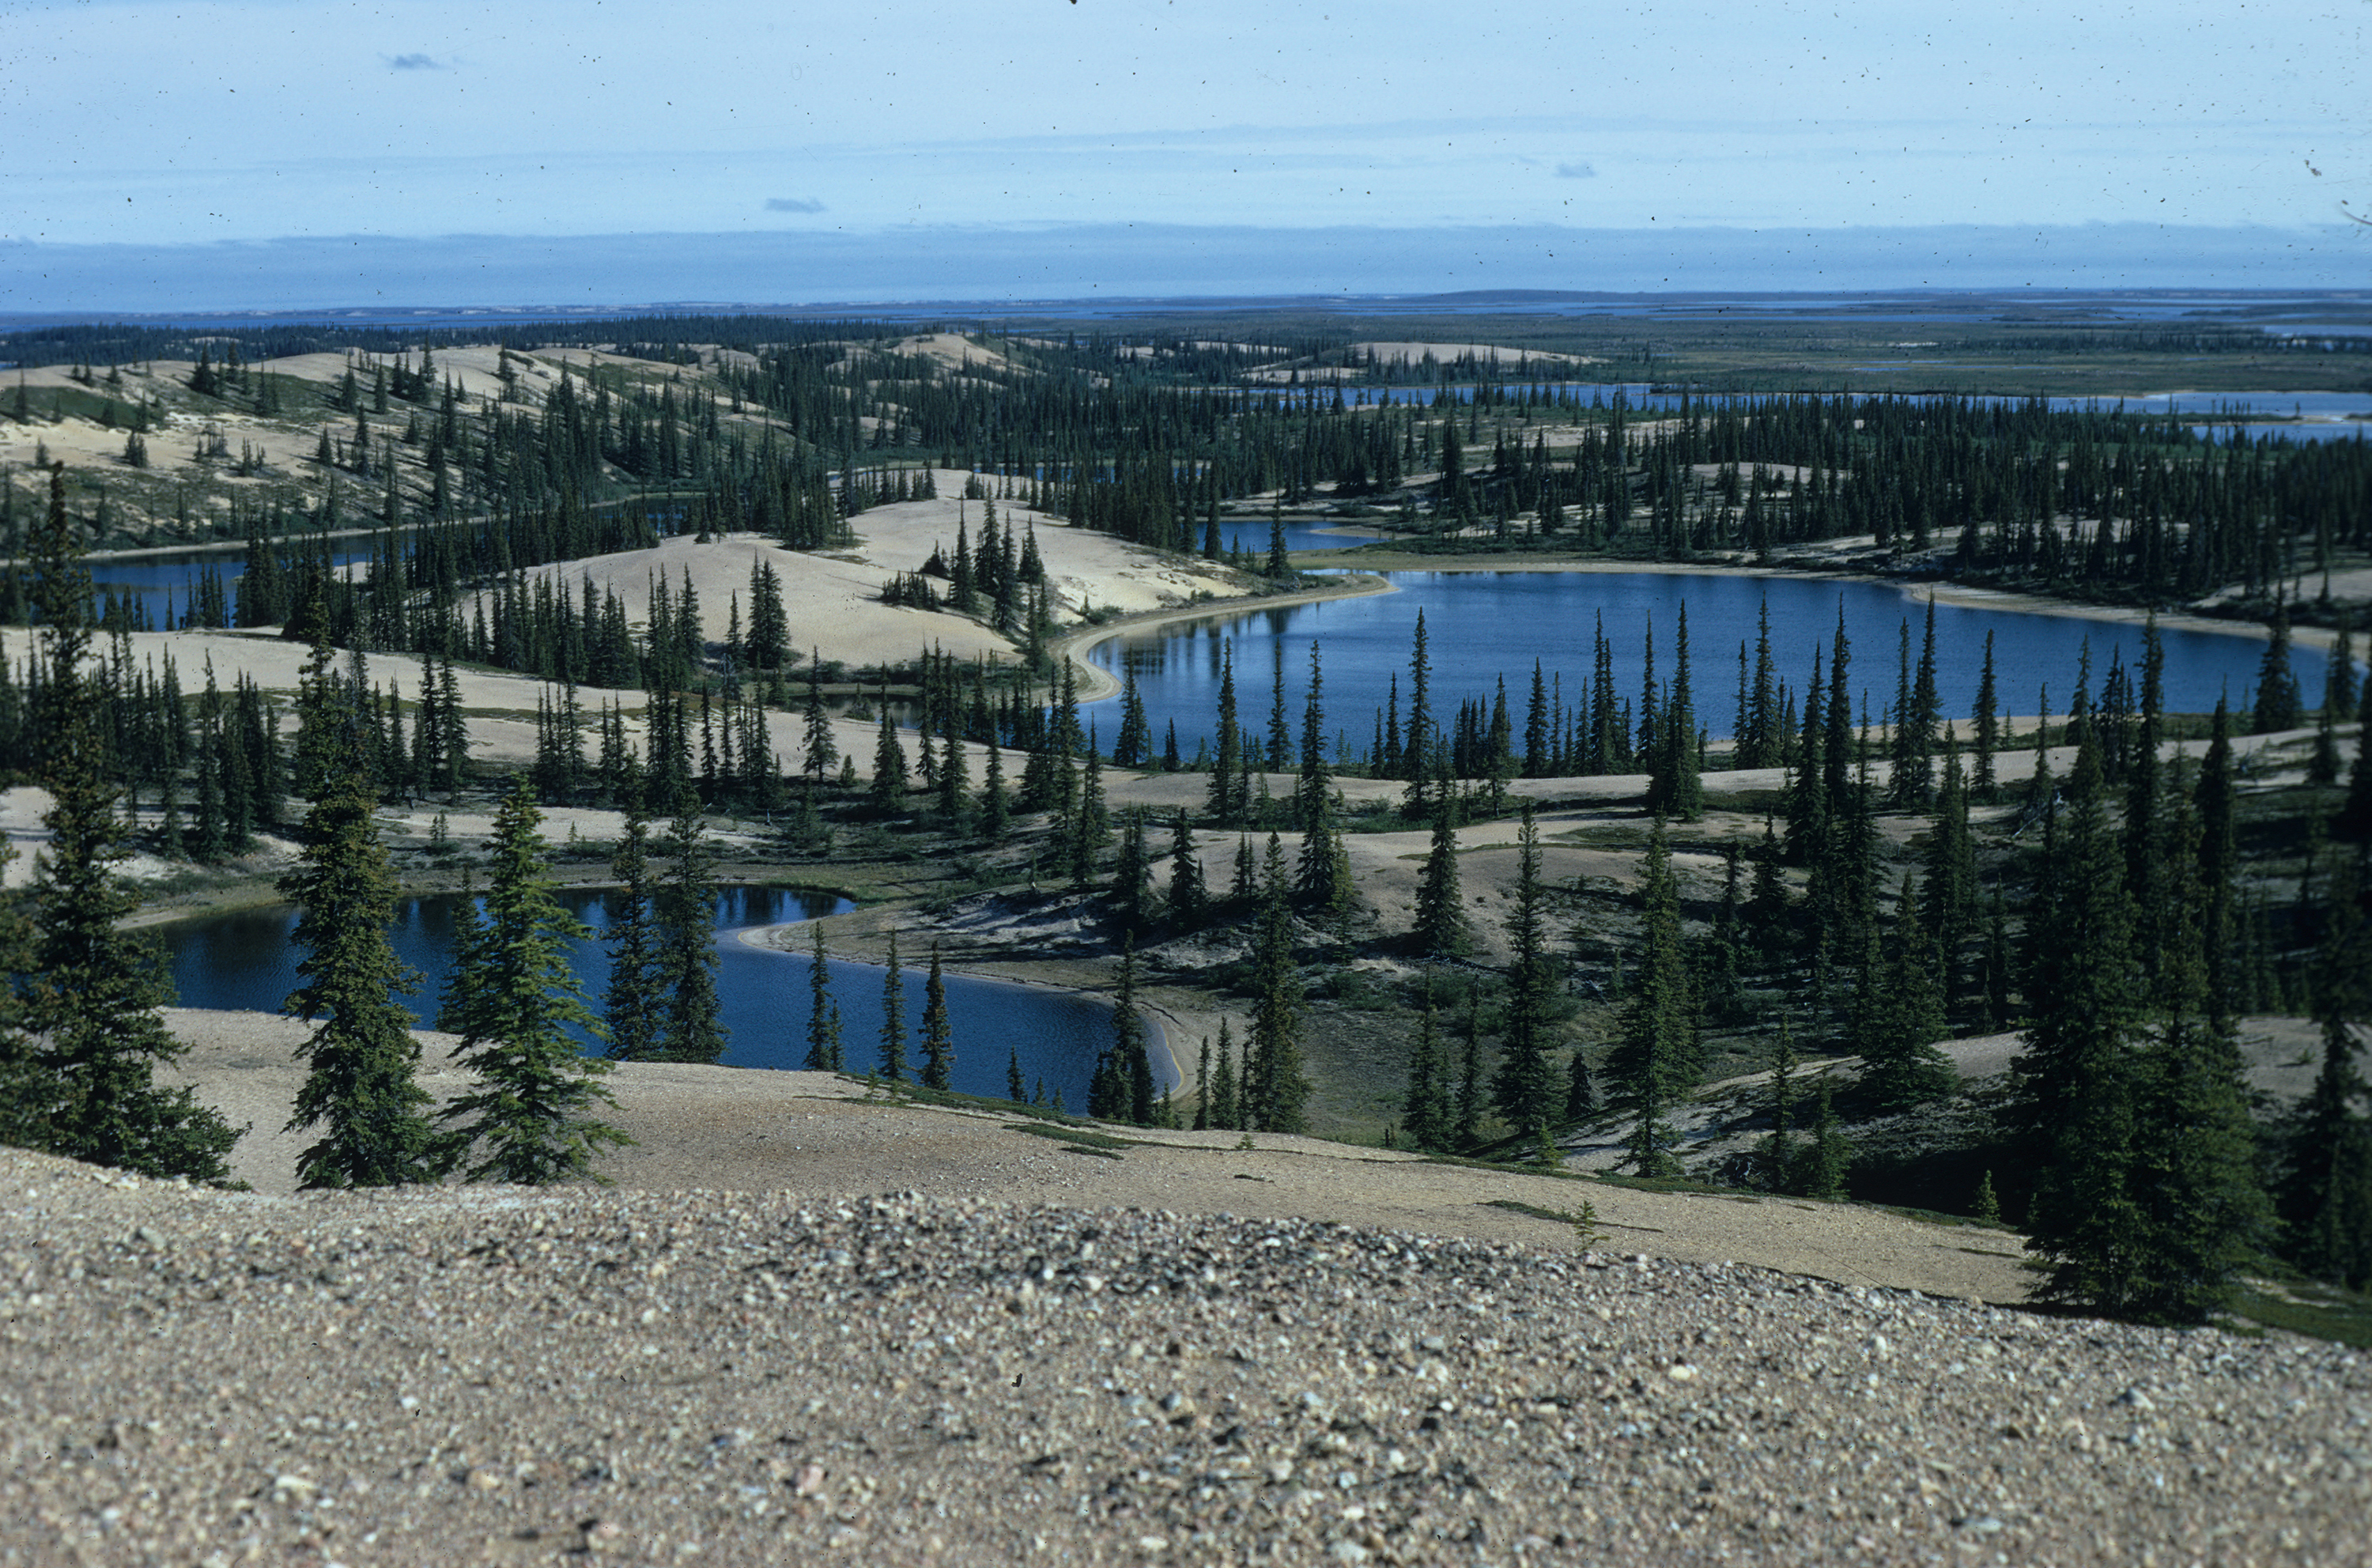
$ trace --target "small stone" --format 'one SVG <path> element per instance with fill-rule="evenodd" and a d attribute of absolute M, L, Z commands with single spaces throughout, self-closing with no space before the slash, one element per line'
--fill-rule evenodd
<path fill-rule="evenodd" d="M 1699 1376 L 1698 1371 L 1694 1366 L 1687 1364 L 1676 1364 L 1668 1370 L 1669 1377 L 1677 1382 L 1686 1382 L 1693 1380 Z"/>
<path fill-rule="evenodd" d="M 795 1494 L 800 1496 L 813 1495 L 822 1490 L 828 1474 L 822 1466 L 808 1462 L 797 1471 L 794 1483 Z"/>
<path fill-rule="evenodd" d="M 1272 1483 L 1281 1485 L 1290 1482 L 1295 1473 L 1295 1466 L 1291 1461 L 1280 1460 L 1268 1465 L 1267 1474 Z"/>

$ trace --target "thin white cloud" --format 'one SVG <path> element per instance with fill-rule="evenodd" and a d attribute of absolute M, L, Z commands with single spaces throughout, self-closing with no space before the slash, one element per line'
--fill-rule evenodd
<path fill-rule="evenodd" d="M 820 200 L 809 198 L 771 197 L 764 202 L 764 210 L 770 212 L 805 214 L 816 214 L 825 211 L 824 205 Z"/>
<path fill-rule="evenodd" d="M 389 63 L 390 69 L 401 71 L 441 70 L 446 68 L 443 63 L 424 52 L 410 52 L 390 57 Z"/>
<path fill-rule="evenodd" d="M 1557 178 L 1572 180 L 1585 180 L 1597 178 L 1597 171 L 1591 163 L 1584 161 L 1563 161 L 1556 165 L 1555 173 Z"/>

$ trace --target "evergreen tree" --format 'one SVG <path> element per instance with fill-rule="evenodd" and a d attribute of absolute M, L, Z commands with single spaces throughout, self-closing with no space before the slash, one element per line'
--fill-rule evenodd
<path fill-rule="evenodd" d="M 1147 923 L 1146 902 L 1152 866 L 1144 808 L 1132 807 L 1123 812 L 1119 851 L 1116 855 L 1111 888 L 1114 913 L 1124 932 L 1134 934 Z"/>
<path fill-rule="evenodd" d="M 1796 1191 L 1801 1156 L 1793 1129 L 1796 1102 L 1796 1071 L 1800 1064 L 1787 1020 L 1783 1017 L 1772 1042 L 1771 1071 L 1771 1101 L 1772 1129 L 1755 1156 L 1760 1183 L 1773 1191 L 1789 1192 Z"/>
<path fill-rule="evenodd" d="M 1671 1107 L 1694 1081 L 1696 1050 L 1696 1008 L 1681 939 L 1678 889 L 1670 867 L 1669 843 L 1661 819 L 1654 825 L 1642 889 L 1644 942 L 1637 982 L 1609 1063 L 1622 1106 L 1634 1124 L 1627 1144 L 1633 1171 L 1649 1179 L 1678 1174 L 1678 1163 L 1671 1151 L 1677 1137 L 1669 1121 Z"/>
<path fill-rule="evenodd" d="M 669 877 L 654 900 L 654 987 L 665 1000 L 665 1024 L 658 1049 L 659 1060 L 712 1064 L 720 1059 L 727 1044 L 715 980 L 719 964 L 715 937 L 715 857 L 697 803 L 687 790 L 681 796 L 664 847 L 672 862 Z"/>
<path fill-rule="evenodd" d="M 1420 877 L 1413 936 L 1415 951 L 1426 956 L 1447 958 L 1461 956 L 1471 944 L 1459 884 L 1453 802 L 1446 797 L 1436 803 L 1431 844 Z"/>
<path fill-rule="evenodd" d="M 908 764 L 884 689 L 870 789 L 869 803 L 875 812 L 887 815 L 901 808 L 909 784 Z"/>
<path fill-rule="evenodd" d="M 805 770 L 811 781 L 811 789 L 820 790 L 829 776 L 832 765 L 840 758 L 822 690 L 820 651 L 811 649 L 804 715 Z"/>
<path fill-rule="evenodd" d="M 1518 883 L 1507 929 L 1512 956 L 1500 1066 L 1493 1086 L 1494 1108 L 1512 1128 L 1529 1128 L 1544 1124 L 1557 1112 L 1559 1098 L 1547 1053 L 1551 1007 L 1556 984 L 1554 967 L 1547 950 L 1545 904 L 1536 819 L 1531 803 L 1525 801 L 1519 832 Z"/>
<path fill-rule="evenodd" d="M 1972 736 L 1976 755 L 1970 788 L 1980 800 L 1991 800 L 1996 788 L 1995 758 L 2001 737 L 1998 716 L 1994 655 L 1994 632 L 1988 629 L 1974 709 Z"/>
<path fill-rule="evenodd" d="M 836 1006 L 831 998 L 831 980 L 823 933 L 820 920 L 813 925 L 813 941 L 809 977 L 811 1006 L 808 1036 L 808 1051 L 802 1065 L 806 1070 L 837 1072 L 843 1067 L 843 1053 L 839 1034 Z"/>
<path fill-rule="evenodd" d="M 948 1090 L 951 1086 L 951 1074 L 955 1054 L 938 946 L 934 942 L 925 991 L 926 999 L 922 1023 L 923 1064 L 920 1082 L 926 1088 Z"/>
<path fill-rule="evenodd" d="M 1005 786 L 1000 748 L 991 739 L 982 794 L 980 824 L 983 836 L 992 843 L 1001 842 L 1009 824 L 1009 805 Z"/>
<path fill-rule="evenodd" d="M 1249 802 L 1237 796 L 1237 777 L 1242 763 L 1231 645 L 1222 647 L 1222 664 L 1215 720 L 1215 754 L 1205 808 L 1214 821 L 1222 826 L 1237 824 Z"/>
<path fill-rule="evenodd" d="M 432 1098 L 414 1080 L 418 1051 L 407 1013 L 392 998 L 415 978 L 396 958 L 387 933 L 393 917 L 394 882 L 374 818 L 377 790 L 356 734 L 348 729 L 343 758 L 324 747 L 323 789 L 304 819 L 299 864 L 279 884 L 299 911 L 292 940 L 306 955 L 296 966 L 300 984 L 285 1005 L 296 1016 L 320 1027 L 297 1050 L 308 1067 L 287 1131 L 323 1130 L 297 1158 L 298 1183 L 305 1188 L 378 1187 L 433 1181 L 445 1170 L 441 1143 L 425 1111 Z"/>
<path fill-rule="evenodd" d="M 1448 1149 L 1453 1131 L 1446 1071 L 1442 1057 L 1432 988 L 1428 981 L 1416 1042 L 1411 1059 L 1403 1104 L 1401 1128 L 1413 1147 L 1426 1152 Z"/>
<path fill-rule="evenodd" d="M 1647 808 L 1652 814 L 1692 821 L 1702 814 L 1702 788 L 1698 765 L 1697 729 L 1692 703 L 1690 650 L 1685 601 L 1680 606 L 1675 672 L 1657 726 L 1647 791 Z"/>
<path fill-rule="evenodd" d="M 1834 1113 L 1832 1086 L 1827 1074 L 1821 1074 L 1815 1122 L 1810 1146 L 1805 1151 L 1803 1174 L 1798 1184 L 1802 1194 L 1827 1201 L 1840 1201 L 1847 1195 L 1846 1182 L 1852 1157 L 1852 1146 L 1842 1132 Z"/>
<path fill-rule="evenodd" d="M 2244 1067 L 2233 1029 L 2210 1016 L 2200 921 L 2203 901 L 2196 873 L 2197 817 L 2182 803 L 2168 835 L 2173 852 L 2166 948 L 2151 994 L 2159 1019 L 2136 1069 L 2133 1185 L 2142 1224 L 2131 1241 L 2137 1255 L 2128 1295 L 2114 1305 L 2126 1315 L 2151 1322 L 2195 1324 L 2230 1303 L 2244 1268 L 2258 1256 L 2271 1211 L 2257 1180 L 2255 1136 L 2247 1104 Z"/>
<path fill-rule="evenodd" d="M 2025 1049 L 2012 1064 L 2017 1119 L 2026 1139 L 2035 1184 L 2028 1213 L 2029 1246 L 2047 1260 L 2046 1297 L 2119 1312 L 2136 1300 L 2142 1286 L 2142 1213 L 2135 1191 L 2136 1049 L 2144 1026 L 2144 1007 L 2132 946 L 2133 916 L 2118 844 L 2107 821 L 2098 748 L 2086 742 L 2069 780 L 2064 825 L 2054 820 L 2043 849 L 2048 873 L 2029 919 L 2030 959 L 2025 988 L 2029 1016 Z"/>
<path fill-rule="evenodd" d="M 1245 1115 L 1246 1125 L 1266 1132 L 1296 1132 L 1306 1130 L 1306 1102 L 1312 1087 L 1302 1074 L 1299 1030 L 1303 992 L 1294 952 L 1290 893 L 1279 837 L 1272 832 L 1263 864 L 1252 958 L 1253 1017 L 1246 1045 L 1247 1077 L 1252 1090 Z"/>
<path fill-rule="evenodd" d="M 1463 1030 L 1464 1047 L 1455 1109 L 1454 1137 L 1458 1147 L 1471 1147 L 1480 1140 L 1483 1091 L 1481 1042 L 1483 1032 L 1479 989 L 1470 988 Z"/>
<path fill-rule="evenodd" d="M 620 881 L 610 923 L 610 979 L 603 997 L 609 1055 L 614 1060 L 643 1061 L 660 1060 L 666 1005 L 657 977 L 657 936 L 652 917 L 653 887 L 648 865 L 648 824 L 638 809 L 629 811 L 622 838 L 610 862 L 610 873 Z"/>
<path fill-rule="evenodd" d="M 1866 966 L 1861 996 L 1857 996 L 1855 1047 L 1864 1063 L 1862 1087 L 1872 1109 L 1883 1114 L 1907 1109 L 1950 1094 L 1958 1082 L 1951 1063 L 1935 1044 L 1947 1032 L 1931 932 L 1921 915 L 1915 885 L 1906 873 L 1880 964 L 1880 940 L 1874 926 L 1867 940 L 1873 961 Z"/>
<path fill-rule="evenodd" d="M 2312 1007 L 2322 1035 L 2322 1060 L 2314 1086 L 2283 1128 L 2279 1209 L 2285 1254 L 2308 1274 L 2361 1291 L 2372 1285 L 2372 1094 L 2360 1065 L 2366 1026 L 2372 1024 L 2372 923 L 2367 923 L 2355 866 L 2344 862 L 2326 913 Z"/>
<path fill-rule="evenodd" d="M 2270 637 L 2258 672 L 2251 733 L 2263 734 L 2297 728 L 2303 722 L 2303 701 L 2290 661 L 2291 628 L 2285 602 L 2278 602 L 2270 627 Z"/>
<path fill-rule="evenodd" d="M 879 1035 L 881 1076 L 892 1084 L 901 1081 L 905 1074 L 904 989 L 895 931 L 890 934 L 883 989 L 883 1022 Z"/>
<path fill-rule="evenodd" d="M 1229 1021 L 1223 1016 L 1220 1026 L 1207 1119 L 1210 1127 L 1220 1130 L 1242 1130 L 1246 1127 L 1238 1093 L 1238 1073 L 1233 1058 L 1233 1045 Z"/>
<path fill-rule="evenodd" d="M 47 515 L 32 528 L 29 552 L 44 675 L 35 712 L 36 775 L 52 796 L 44 822 L 51 835 L 34 873 L 29 935 L 12 909 L 1 944 L 18 987 L 0 1006 L 0 1128 L 14 1141 L 60 1156 L 157 1177 L 220 1182 L 229 1174 L 226 1157 L 241 1134 L 184 1088 L 162 1089 L 154 1081 L 155 1067 L 183 1053 L 157 1011 L 173 994 L 153 948 L 120 925 L 140 901 L 119 868 L 130 852 L 110 760 L 102 680 L 85 668 L 92 591 L 77 533 L 65 506 L 62 469 L 52 469 Z"/>
<path fill-rule="evenodd" d="M 1208 896 L 1199 857 L 1195 852 L 1192 826 L 1182 807 L 1173 819 L 1169 906 L 1170 920 L 1180 929 L 1189 931 L 1199 929 L 1208 917 Z"/>
<path fill-rule="evenodd" d="M 476 1074 L 479 1083 L 439 1112 L 439 1121 L 456 1123 L 451 1153 L 457 1161 L 483 1151 L 465 1170 L 468 1179 L 541 1185 L 588 1176 L 600 1147 L 632 1143 L 626 1134 L 589 1115 L 596 1103 L 615 1106 L 614 1098 L 599 1081 L 610 1063 L 584 1055 L 567 1031 L 571 1026 L 603 1034 L 568 963 L 568 945 L 590 935 L 552 896 L 546 869 L 549 852 L 529 785 L 521 778 L 498 808 L 489 846 L 491 866 L 485 919 L 480 922 L 466 890 L 452 972 L 436 1025 L 460 1036 L 459 1064 Z"/>

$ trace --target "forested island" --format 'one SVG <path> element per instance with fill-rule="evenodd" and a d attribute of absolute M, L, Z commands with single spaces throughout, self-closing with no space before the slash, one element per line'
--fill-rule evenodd
<path fill-rule="evenodd" d="M 2361 412 L 2307 415 L 2304 393 L 2372 400 L 2365 338 L 2285 339 L 2250 326 L 1920 321 L 1914 355 L 1880 323 L 1680 323 L 1464 314 L 1445 321 L 1278 311 L 1169 320 L 884 322 L 688 315 L 430 331 L 306 325 L 56 328 L 2 338 L 0 748 L 20 857 L 0 1061 L 11 1143 L 156 1176 L 232 1177 L 238 1133 L 199 1094 L 154 1078 L 180 1052 L 127 918 L 286 900 L 303 967 L 288 1007 L 309 1023 L 293 1175 L 308 1188 L 583 1179 L 614 1151 L 607 1064 L 744 1061 L 723 1021 L 711 910 L 718 883 L 794 883 L 855 906 L 781 935 L 795 1060 L 909 1094 L 1003 1096 L 1042 1122 L 1321 1137 L 1570 1177 L 1578 1218 L 1594 1183 L 1878 1203 L 2016 1230 L 2043 1301 L 2158 1323 L 2243 1316 L 2362 1342 L 2372 1269 L 2372 772 L 2358 640 L 2372 625 L 2372 459 Z M 1049 980 L 1108 998 L 1109 1030 L 1071 1094 L 1020 1052 L 985 1063 L 949 1020 L 947 975 Z M 1413 606 L 1418 573 L 1454 597 L 1513 571 L 1555 579 L 1506 668 L 1442 673 L 1484 628 Z M 418 1018 L 400 1005 L 387 931 L 400 894 L 459 891 L 450 972 Z M 1890 593 L 1800 635 L 1707 597 L 1713 578 Z M 556 883 L 608 887 L 598 981 L 572 975 Z M 440 1102 L 413 1080 L 415 1021 L 459 1035 L 476 1087 Z M 1389 662 L 1331 635 L 1354 593 L 1401 639 Z M 878 961 L 878 1010 L 855 1028 L 826 958 Z M 2082 645 L 2029 689 L 2029 627 L 2075 623 Z M 1609 619 L 1592 578 L 1669 593 L 1638 621 Z M 2001 617 L 1956 645 L 1958 612 Z"/>

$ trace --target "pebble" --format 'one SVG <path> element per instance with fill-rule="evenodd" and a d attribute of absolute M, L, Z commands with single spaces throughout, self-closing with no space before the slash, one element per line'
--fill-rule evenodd
<path fill-rule="evenodd" d="M 1637 1255 L 1613 1269 L 1563 1252 L 1296 1222 L 988 1204 L 905 1193 L 839 1200 L 789 1193 L 459 1191 L 273 1199 L 137 1184 L 105 1188 L 81 1215 L 0 1209 L 0 1505 L 7 1550 L 25 1562 L 570 1562 L 720 1563 L 1090 1561 L 1500 1562 L 2278 1561 L 2304 1568 L 2357 1562 L 2372 1483 L 2372 1365 L 2362 1353 L 2314 1342 L 2149 1330 Z M 65 1187 L 78 1167 L 0 1150 L 0 1189 Z"/>

